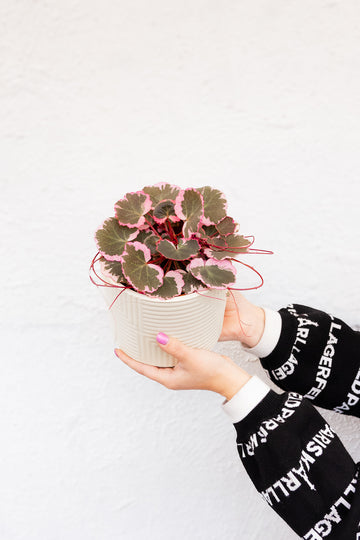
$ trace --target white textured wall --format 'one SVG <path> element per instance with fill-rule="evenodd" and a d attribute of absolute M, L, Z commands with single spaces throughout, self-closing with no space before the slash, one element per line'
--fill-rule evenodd
<path fill-rule="evenodd" d="M 201 391 L 173 392 L 137 375 L 114 357 L 109 322 L 100 293 L 88 282 L 88 264 L 95 252 L 93 232 L 125 192 L 162 179 L 185 186 L 210 184 L 222 188 L 230 200 L 230 213 L 240 221 L 244 234 L 255 234 L 257 247 L 275 250 L 274 257 L 253 256 L 250 261 L 264 273 L 265 285 L 259 292 L 247 293 L 250 299 L 276 309 L 293 300 L 331 311 L 352 324 L 359 324 L 359 221 L 360 7 L 357 0 L 252 1 L 82 0 L 13 1 L 0 2 L 0 83 L 2 291 L 1 295 L 0 462 L 0 537 L 5 540 L 181 540 L 226 540 L 269 538 L 283 540 L 295 537 L 253 489 L 237 455 L 234 429 L 221 410 L 221 396 Z M 356 460 L 360 459 L 359 420 L 326 414 Z M 252 373 L 259 367 L 240 358 L 240 348 L 231 343 L 217 349 L 245 364 Z"/>

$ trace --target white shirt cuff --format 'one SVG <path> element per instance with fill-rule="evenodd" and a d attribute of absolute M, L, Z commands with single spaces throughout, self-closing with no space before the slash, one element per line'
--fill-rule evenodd
<path fill-rule="evenodd" d="M 222 404 L 222 407 L 225 413 L 229 416 L 232 423 L 237 423 L 247 416 L 267 394 L 270 390 L 270 387 L 254 374 L 244 385 L 229 401 L 225 400 Z"/>
<path fill-rule="evenodd" d="M 244 350 L 260 358 L 264 358 L 270 354 L 275 348 L 279 340 L 281 332 L 282 326 L 282 321 L 280 313 L 276 311 L 267 308 L 263 308 L 265 315 L 265 322 L 264 331 L 262 336 L 258 344 L 251 348 L 244 348 Z"/>

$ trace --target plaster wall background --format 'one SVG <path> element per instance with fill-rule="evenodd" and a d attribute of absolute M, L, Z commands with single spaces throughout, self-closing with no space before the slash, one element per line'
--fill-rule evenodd
<path fill-rule="evenodd" d="M 209 184 L 223 189 L 229 200 L 229 213 L 239 220 L 243 234 L 255 234 L 257 248 L 273 249 L 274 256 L 252 256 L 251 262 L 265 276 L 264 288 L 246 294 L 253 301 L 276 309 L 293 301 L 327 310 L 359 326 L 359 219 L 360 9 L 358 1 L 223 1 L 202 0 L 178 2 L 133 0 L 17 1 L 0 3 L 0 86 L 2 291 L 0 308 L 1 356 L 0 397 L 0 535 L 3 540 L 181 540 L 226 540 L 271 538 L 282 540 L 296 537 L 256 493 L 238 458 L 233 427 L 221 409 L 222 397 L 206 391 L 173 392 L 137 375 L 114 357 L 109 321 L 101 295 L 88 280 L 88 265 L 96 251 L 92 234 L 125 192 L 162 180 L 186 186 Z M 324 413 L 356 460 L 360 459 L 359 420 Z M 267 380 L 256 362 L 249 362 L 235 343 L 217 345 L 217 349 Z M 239 271 L 239 283 L 254 284 L 252 277 Z"/>

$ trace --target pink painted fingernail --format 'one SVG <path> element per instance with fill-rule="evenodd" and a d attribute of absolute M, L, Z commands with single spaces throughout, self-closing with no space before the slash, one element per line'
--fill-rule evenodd
<path fill-rule="evenodd" d="M 166 345 L 168 343 L 169 339 L 169 338 L 165 333 L 159 332 L 156 337 L 157 340 L 159 344 Z"/>
<path fill-rule="evenodd" d="M 119 359 L 119 356 L 116 349 L 114 349 L 115 356 L 116 355 Z"/>

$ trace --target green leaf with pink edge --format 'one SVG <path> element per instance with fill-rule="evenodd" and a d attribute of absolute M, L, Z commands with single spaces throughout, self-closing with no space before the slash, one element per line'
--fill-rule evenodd
<path fill-rule="evenodd" d="M 189 259 L 196 256 L 199 251 L 199 244 L 197 240 L 185 240 L 180 238 L 177 247 L 172 242 L 165 239 L 160 241 L 157 246 L 157 251 L 161 254 L 167 259 L 180 261 Z"/>
<path fill-rule="evenodd" d="M 182 290 L 183 294 L 188 294 L 192 293 L 197 290 L 201 291 L 202 290 L 206 290 L 207 288 L 202 281 L 199 280 L 194 277 L 191 273 L 184 270 L 178 270 L 178 272 L 181 272 L 184 282 L 183 288 Z"/>
<path fill-rule="evenodd" d="M 205 256 L 209 258 L 214 257 L 218 259 L 221 259 L 232 256 L 226 251 L 227 245 L 224 237 L 219 236 L 215 236 L 211 238 L 207 238 L 207 244 L 203 246 L 203 251 Z"/>
<path fill-rule="evenodd" d="M 196 190 L 192 188 L 187 188 L 189 189 L 181 190 L 175 201 L 175 213 L 184 223 L 182 230 L 183 237 L 186 239 L 190 239 L 192 234 L 198 233 L 201 221 L 203 217 L 204 209 L 202 195 Z"/>
<path fill-rule="evenodd" d="M 208 225 L 217 224 L 221 220 L 226 217 L 227 213 L 227 202 L 224 194 L 220 190 L 213 188 L 209 186 L 204 186 L 196 189 L 200 192 L 203 197 L 204 211 L 204 215 L 202 221 L 203 225 Z"/>
<path fill-rule="evenodd" d="M 229 216 L 227 216 L 214 226 L 215 227 L 220 235 L 226 236 L 230 234 L 232 234 L 237 230 L 238 224 Z"/>
<path fill-rule="evenodd" d="M 236 269 L 229 260 L 221 260 L 209 259 L 205 261 L 200 258 L 194 258 L 188 265 L 186 269 L 192 273 L 194 277 L 202 281 L 208 288 L 222 289 L 235 283 L 236 275 Z"/>
<path fill-rule="evenodd" d="M 122 266 L 123 272 L 127 280 L 134 289 L 141 292 L 146 292 L 150 293 L 156 290 L 162 285 L 164 273 L 163 269 L 157 265 L 147 263 L 151 258 L 151 253 L 149 248 L 144 244 L 135 241 L 127 243 L 126 248 L 122 256 Z"/>
<path fill-rule="evenodd" d="M 140 228 L 146 225 L 145 215 L 151 208 L 151 200 L 149 195 L 141 191 L 131 192 L 126 194 L 124 198 L 119 200 L 115 205 L 115 212 L 120 224 L 132 228 Z"/>
<path fill-rule="evenodd" d="M 174 202 L 168 199 L 161 201 L 155 206 L 153 213 L 153 217 L 157 224 L 162 224 L 168 219 L 172 222 L 180 221 L 180 218 L 176 216 L 174 208 Z"/>
<path fill-rule="evenodd" d="M 151 230 L 147 229 L 148 230 L 140 230 L 138 235 L 136 238 L 136 240 L 146 245 L 150 250 L 151 254 L 155 253 L 157 249 L 157 243 L 159 240 L 159 236 L 155 235 Z"/>
<path fill-rule="evenodd" d="M 251 243 L 248 239 L 241 235 L 235 234 L 231 234 L 223 237 L 212 238 L 209 247 L 204 249 L 204 254 L 208 257 L 212 257 L 215 259 L 224 259 L 227 257 L 235 257 L 239 253 L 246 253 L 248 247 Z M 217 247 L 221 247 L 223 249 L 217 249 Z"/>
<path fill-rule="evenodd" d="M 167 199 L 173 200 L 174 202 L 181 189 L 180 187 L 169 183 L 164 182 L 160 182 L 153 185 L 143 187 L 142 191 L 146 193 L 150 196 L 152 203 L 152 209 L 161 201 Z"/>
<path fill-rule="evenodd" d="M 100 228 L 95 232 L 95 239 L 99 252 L 108 260 L 114 260 L 121 261 L 121 256 L 124 250 L 126 242 L 133 240 L 137 237 L 139 231 L 120 225 L 115 217 L 113 217 L 106 220 Z"/>
<path fill-rule="evenodd" d="M 199 230 L 200 237 L 207 239 L 208 238 L 216 234 L 217 235 L 219 234 L 217 229 L 216 229 L 215 225 L 211 225 L 207 226 L 202 224 Z"/>
<path fill-rule="evenodd" d="M 117 261 L 109 261 L 102 257 L 100 261 L 101 272 L 105 280 L 110 278 L 110 281 L 114 281 L 120 284 L 128 285 L 127 284 L 125 277 L 123 274 L 121 262 Z"/>
<path fill-rule="evenodd" d="M 180 270 L 171 270 L 166 273 L 163 280 L 163 284 L 155 291 L 150 295 L 165 299 L 172 298 L 181 294 L 184 283 L 184 280 Z"/>
<path fill-rule="evenodd" d="M 225 239 L 227 246 L 233 250 L 234 249 L 243 251 L 243 249 L 247 248 L 251 243 L 249 240 L 242 235 L 235 234 L 231 234 L 225 237 Z"/>
<path fill-rule="evenodd" d="M 247 252 L 248 246 L 252 243 L 247 239 L 243 235 L 231 234 L 225 237 L 212 239 L 210 247 L 205 249 L 204 252 L 208 257 L 212 257 L 216 259 L 223 259 L 227 257 L 234 257 L 238 254 Z M 217 249 L 217 247 L 221 247 L 223 249 Z"/>

